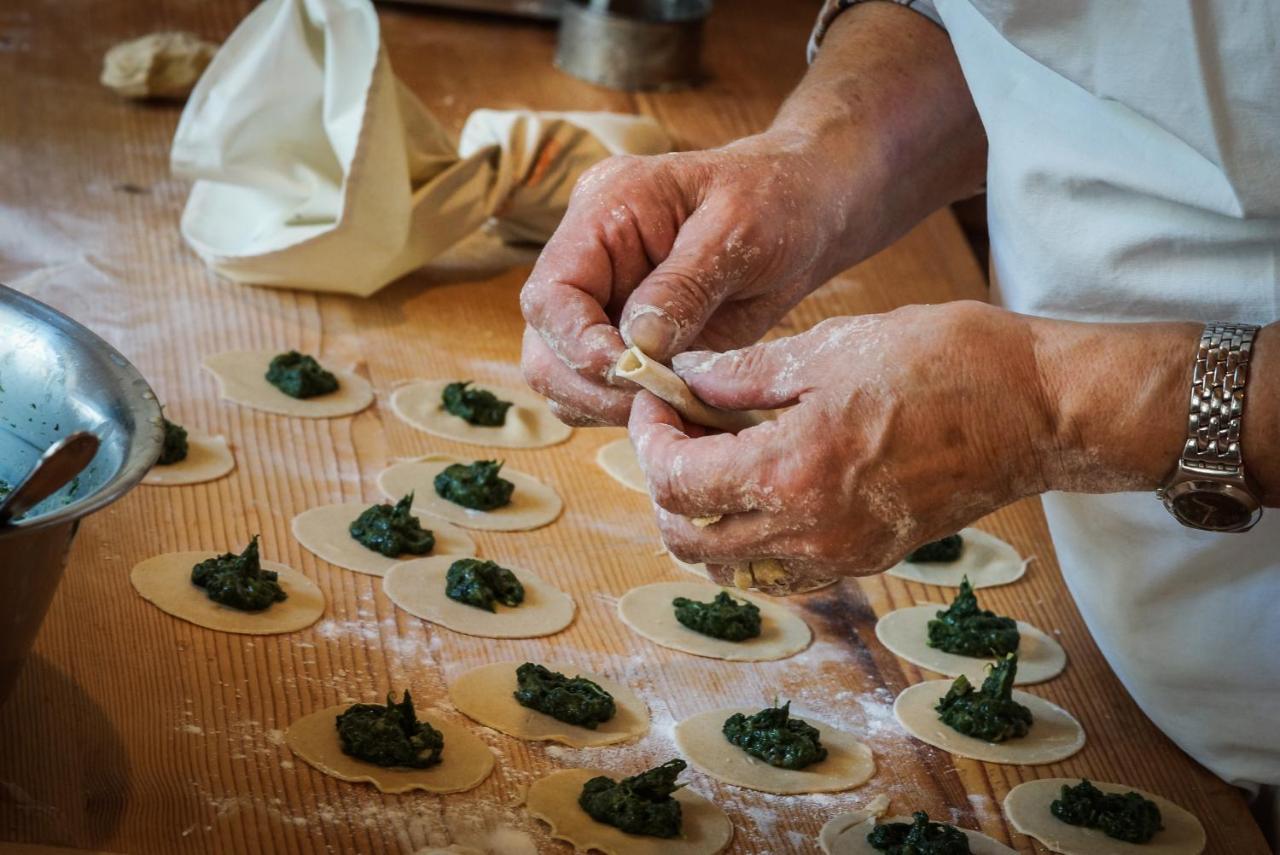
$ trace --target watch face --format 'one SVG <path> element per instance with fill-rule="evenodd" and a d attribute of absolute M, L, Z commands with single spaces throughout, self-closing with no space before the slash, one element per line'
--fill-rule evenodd
<path fill-rule="evenodd" d="M 1228 531 L 1240 529 L 1249 523 L 1253 515 L 1253 510 L 1231 495 L 1221 492 L 1205 490 L 1192 490 L 1171 499 L 1172 508 L 1179 518 L 1189 525 L 1199 528 L 1215 531 Z"/>

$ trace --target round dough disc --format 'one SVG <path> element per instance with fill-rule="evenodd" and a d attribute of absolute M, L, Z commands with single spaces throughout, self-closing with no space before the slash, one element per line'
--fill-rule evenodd
<path fill-rule="evenodd" d="M 759 712 L 758 708 L 737 707 L 702 712 L 680 722 L 675 726 L 675 742 L 681 753 L 694 767 L 725 783 L 769 793 L 788 794 L 836 792 L 858 787 L 871 778 L 875 771 L 875 763 L 870 749 L 851 734 L 831 727 L 820 721 L 794 716 L 819 729 L 822 744 L 829 751 L 826 759 L 797 771 L 775 767 L 753 756 L 727 740 L 722 731 L 724 721 L 737 712 L 749 716 Z"/>
<path fill-rule="evenodd" d="M 181 486 L 207 482 L 223 477 L 233 471 L 235 462 L 226 439 L 221 436 L 210 436 L 188 429 L 188 455 L 181 461 L 167 465 L 155 465 L 144 477 L 141 483 L 158 486 Z"/>
<path fill-rule="evenodd" d="M 1021 578 L 1029 561 L 1021 558 L 1011 545 L 979 529 L 967 527 L 960 532 L 964 540 L 964 548 L 959 559 L 951 563 L 913 563 L 902 561 L 886 571 L 890 575 L 907 580 L 945 587 L 958 588 L 966 575 L 974 589 L 1010 584 Z"/>
<path fill-rule="evenodd" d="M 811 643 L 812 633 L 808 625 L 791 610 L 757 596 L 734 590 L 728 592 L 737 601 L 748 601 L 759 607 L 761 616 L 761 635 L 738 643 L 710 637 L 685 627 L 676 620 L 672 601 L 679 596 L 703 602 L 711 601 L 724 588 L 697 582 L 663 582 L 642 586 L 628 591 L 618 602 L 618 612 L 622 620 L 637 633 L 662 646 L 700 656 L 731 661 L 765 661 L 786 658 L 804 650 Z"/>
<path fill-rule="evenodd" d="M 733 827 L 728 817 L 718 806 L 686 787 L 677 790 L 673 796 L 682 806 L 682 833 L 674 839 L 629 834 L 594 820 L 577 803 L 584 784 L 595 776 L 606 775 L 616 780 L 627 776 L 591 769 L 567 769 L 553 772 L 530 786 L 526 799 L 528 813 L 550 825 L 552 837 L 567 841 L 577 850 L 597 850 L 607 855 L 716 855 L 727 848 L 733 837 Z"/>
<path fill-rule="evenodd" d="M 460 556 L 449 555 L 416 559 L 394 565 L 383 578 L 383 591 L 396 605 L 418 617 L 467 635 L 491 638 L 526 638 L 550 635 L 561 631 L 572 623 L 577 608 L 571 598 L 530 571 L 518 568 L 509 568 L 525 588 L 525 599 L 517 608 L 496 604 L 494 613 L 450 599 L 445 594 L 447 570 Z"/>
<path fill-rule="evenodd" d="M 246 612 L 224 606 L 207 598 L 205 591 L 190 582 L 191 569 L 196 563 L 222 554 L 214 551 L 191 551 L 158 555 L 137 564 L 130 573 L 131 582 L 141 596 L 169 614 L 200 626 L 226 632 L 255 635 L 290 633 L 314 624 L 324 611 L 325 602 L 321 590 L 306 576 L 290 567 L 269 561 L 261 561 L 262 568 L 277 572 L 287 599 L 259 612 Z"/>
<path fill-rule="evenodd" d="M 464 673 L 449 688 L 449 696 L 457 710 L 481 724 L 517 738 L 533 741 L 554 741 L 578 748 L 606 745 L 632 740 L 645 734 L 649 727 L 648 710 L 643 701 L 625 685 L 563 663 L 539 663 L 552 670 L 571 677 L 580 675 L 596 683 L 613 696 L 617 707 L 614 717 L 594 730 L 560 721 L 551 716 L 523 706 L 516 701 L 513 694 L 517 686 L 516 670 L 523 662 L 500 662 L 477 667 Z"/>
<path fill-rule="evenodd" d="M 949 653 L 928 645 L 928 624 L 945 605 L 929 604 L 896 610 L 879 619 L 875 627 L 877 638 L 894 654 L 920 667 L 941 675 L 955 677 L 964 674 L 976 685 L 985 679 L 987 665 L 995 662 L 996 658 L 978 658 Z M 1021 621 L 1016 621 L 1020 637 L 1016 686 L 1047 681 L 1062 672 L 1066 664 L 1066 653 L 1059 644 L 1037 628 Z"/>
<path fill-rule="evenodd" d="M 1111 838 L 1100 830 L 1071 825 L 1056 818 L 1050 811 L 1050 804 L 1059 797 L 1063 785 L 1078 785 L 1079 778 L 1051 778 L 1025 782 L 1009 792 L 1003 803 L 1005 816 L 1016 831 L 1034 838 L 1053 851 L 1069 855 L 1199 855 L 1206 846 L 1206 834 L 1200 821 L 1190 812 L 1160 796 L 1125 785 L 1091 781 L 1098 789 L 1108 793 L 1135 792 L 1156 803 L 1160 811 L 1163 829 L 1145 844 L 1133 844 Z"/>
<path fill-rule="evenodd" d="M 544 398 L 528 390 L 473 383 L 469 388 L 491 392 L 500 399 L 514 403 L 506 412 L 504 424 L 499 427 L 473 425 L 445 410 L 442 404 L 442 392 L 452 380 L 419 380 L 402 385 L 393 392 L 391 399 L 392 408 L 396 415 L 412 427 L 430 434 L 461 442 L 493 447 L 514 448 L 542 448 L 562 443 L 570 437 L 572 429 L 554 417 Z"/>
<path fill-rule="evenodd" d="M 606 444 L 599 449 L 596 456 L 596 462 L 607 474 L 625 487 L 644 494 L 648 493 L 645 477 L 629 438 L 623 437 Z"/>
<path fill-rule="evenodd" d="M 474 788 L 487 778 L 496 763 L 493 752 L 474 734 L 429 712 L 417 711 L 419 717 L 444 735 L 444 747 L 440 763 L 423 769 L 377 766 L 347 755 L 342 751 L 335 724 L 336 717 L 351 705 L 341 704 L 312 713 L 290 724 L 284 735 L 285 743 L 303 760 L 326 774 L 345 781 L 371 783 L 384 793 L 401 793 L 416 790 L 438 793 L 457 793 Z"/>
<path fill-rule="evenodd" d="M 302 546 L 328 563 L 347 569 L 376 576 L 384 576 L 389 569 L 405 559 L 387 557 L 366 547 L 350 536 L 349 525 L 369 507 L 370 503 L 342 503 L 312 508 L 294 517 L 291 528 L 294 536 Z M 465 531 L 436 518 L 426 517 L 420 519 L 421 526 L 432 531 L 436 540 L 430 556 L 475 556 L 476 544 Z"/>
<path fill-rule="evenodd" d="M 1017 765 L 1040 765 L 1060 761 L 1078 752 L 1085 744 L 1085 734 L 1080 724 L 1065 710 L 1035 695 L 1017 690 L 1013 691 L 1013 699 L 1031 710 L 1034 722 L 1026 736 L 1001 743 L 991 743 L 959 733 L 941 722 L 934 707 L 951 686 L 951 680 L 933 680 L 910 686 L 899 695 L 894 704 L 895 717 L 906 730 L 920 740 L 955 755 L 993 763 Z"/>
<path fill-rule="evenodd" d="M 415 494 L 414 512 L 429 514 L 468 529 L 495 531 L 521 531 L 539 528 L 553 522 L 561 512 L 564 503 L 554 489 L 525 473 L 504 466 L 499 476 L 513 483 L 515 487 L 509 504 L 491 511 L 472 510 L 442 498 L 435 492 L 434 481 L 436 475 L 454 463 L 470 464 L 474 461 L 443 454 L 430 454 L 416 460 L 395 464 L 378 475 L 378 486 L 389 499 L 399 499 L 412 490 Z"/>
<path fill-rule="evenodd" d="M 334 368 L 321 359 L 319 363 L 337 377 L 340 388 L 329 394 L 299 400 L 283 393 L 264 378 L 270 363 L 280 351 L 246 351 L 215 354 L 204 358 L 203 365 L 217 380 L 221 396 L 225 399 L 255 409 L 281 415 L 308 418 L 333 418 L 355 414 L 367 408 L 375 399 L 372 388 L 367 380 L 349 371 Z"/>
<path fill-rule="evenodd" d="M 865 810 L 837 816 L 825 824 L 819 834 L 819 844 L 826 855 L 883 855 L 871 846 L 866 839 L 877 823 L 874 816 L 868 818 Z M 980 832 L 957 827 L 968 839 L 970 850 L 974 855 L 1016 855 L 1016 851 Z M 911 817 L 896 816 L 882 821 L 886 823 L 911 822 Z M 932 816 L 931 821 L 939 821 Z"/>

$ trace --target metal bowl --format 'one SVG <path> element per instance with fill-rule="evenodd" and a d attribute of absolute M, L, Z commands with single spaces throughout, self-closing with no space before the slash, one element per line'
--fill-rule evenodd
<path fill-rule="evenodd" d="M 29 651 L 59 581 L 80 519 L 119 498 L 139 481 L 158 458 L 163 439 L 160 409 L 150 386 L 121 354 L 86 328 L 40 302 L 0 285 L 0 479 L 12 485 L 22 478 L 43 451 L 56 440 L 78 430 L 94 432 L 102 442 L 96 457 L 81 475 L 15 523 L 0 527 L 0 704 L 6 698 Z"/>

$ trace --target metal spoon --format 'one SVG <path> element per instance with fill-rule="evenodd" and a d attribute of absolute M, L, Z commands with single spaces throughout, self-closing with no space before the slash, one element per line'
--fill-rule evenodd
<path fill-rule="evenodd" d="M 99 440 L 93 433 L 77 432 L 58 441 L 48 448 L 31 471 L 6 497 L 0 500 L 0 527 L 21 516 L 73 479 L 90 463 L 99 448 Z"/>

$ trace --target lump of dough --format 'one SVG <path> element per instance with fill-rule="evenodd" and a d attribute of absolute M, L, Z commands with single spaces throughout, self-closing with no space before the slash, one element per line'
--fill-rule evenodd
<path fill-rule="evenodd" d="M 124 97 L 136 99 L 156 98 L 165 99 L 182 99 L 188 95 L 216 52 L 217 45 L 186 32 L 157 32 L 115 45 L 104 56 L 100 82 Z"/>

